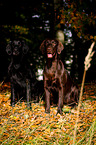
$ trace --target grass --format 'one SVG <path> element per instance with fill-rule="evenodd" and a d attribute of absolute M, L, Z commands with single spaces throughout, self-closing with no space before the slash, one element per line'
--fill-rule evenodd
<path fill-rule="evenodd" d="M 45 113 L 44 103 L 42 100 L 38 103 L 32 103 L 32 110 L 28 110 L 25 102 L 20 103 L 16 104 L 14 108 L 13 109 L 10 105 L 10 89 L 9 91 L 1 93 L 0 96 L 0 106 L 1 110 L 0 111 L 0 144 L 3 145 L 19 145 L 17 144 L 24 145 L 35 145 L 33 144 L 40 145 L 64 145 L 69 145 L 73 144 L 74 134 L 74 127 L 76 122 L 77 116 L 77 107 L 73 109 L 67 106 L 63 106 L 63 115 L 56 115 L 57 107 L 51 107 L 51 111 L 49 115 Z M 95 85 L 91 83 L 92 84 L 88 84 L 84 87 L 86 88 L 86 92 L 84 92 L 84 96 L 83 96 L 81 105 L 80 110 L 79 119 L 76 136 L 76 140 L 75 144 L 79 145 L 88 144 L 94 145 L 96 140 L 95 139 L 96 123 L 95 116 L 96 100 L 93 96 L 93 91 L 95 91 L 96 87 L 94 87 L 94 90 L 90 90 L 91 87 Z M 88 95 L 88 94 L 89 89 L 90 91 L 90 95 Z M 92 92 L 92 97 L 91 95 Z"/>

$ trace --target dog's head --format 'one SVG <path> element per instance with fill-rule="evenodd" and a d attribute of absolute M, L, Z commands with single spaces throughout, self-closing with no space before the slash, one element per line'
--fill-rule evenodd
<path fill-rule="evenodd" d="M 40 49 L 42 52 L 42 54 L 47 55 L 47 58 L 53 58 L 56 54 L 60 54 L 61 52 L 64 48 L 63 44 L 58 40 L 56 39 L 47 39 L 43 41 L 40 47 Z"/>
<path fill-rule="evenodd" d="M 25 43 L 24 41 L 14 40 L 15 41 L 10 41 L 8 45 L 6 47 L 6 51 L 8 55 L 19 56 L 21 53 L 26 54 L 28 52 L 29 48 Z"/>

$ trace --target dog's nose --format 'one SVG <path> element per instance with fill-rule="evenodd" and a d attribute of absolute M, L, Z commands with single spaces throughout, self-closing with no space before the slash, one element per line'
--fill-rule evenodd
<path fill-rule="evenodd" d="M 17 48 L 16 47 L 13 51 L 13 55 L 19 55 L 19 52 Z"/>
<path fill-rule="evenodd" d="M 52 53 L 52 47 L 50 45 L 47 49 L 47 53 Z"/>

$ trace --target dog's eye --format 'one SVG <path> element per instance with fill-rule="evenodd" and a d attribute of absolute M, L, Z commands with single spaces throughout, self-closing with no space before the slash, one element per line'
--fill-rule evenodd
<path fill-rule="evenodd" d="M 51 42 L 53 47 L 55 47 L 57 43 L 55 42 L 57 41 L 52 40 Z"/>
<path fill-rule="evenodd" d="M 50 42 L 50 40 L 47 40 L 46 43 L 47 46 Z"/>
<path fill-rule="evenodd" d="M 18 45 L 21 46 L 21 42 L 19 41 L 18 40 Z"/>

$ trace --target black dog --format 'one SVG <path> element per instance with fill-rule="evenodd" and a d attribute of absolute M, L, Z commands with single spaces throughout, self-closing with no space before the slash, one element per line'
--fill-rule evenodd
<path fill-rule="evenodd" d="M 26 93 L 27 105 L 28 107 L 32 104 L 30 103 L 31 99 L 31 88 L 30 83 L 31 83 L 30 81 L 32 77 L 32 74 L 29 66 L 28 66 L 29 64 L 27 62 L 27 55 L 26 55 L 29 49 L 29 48 L 25 43 L 24 41 L 20 41 L 14 40 L 15 41 L 10 41 L 6 48 L 6 50 L 7 54 L 11 56 L 11 61 L 8 68 L 8 73 L 10 78 L 11 84 L 11 105 L 14 106 L 15 104 L 15 98 L 17 98 L 17 99 L 25 95 Z"/>
<path fill-rule="evenodd" d="M 44 81 L 45 99 L 45 110 L 48 114 L 50 111 L 50 102 L 51 98 L 50 98 L 54 93 L 54 100 L 57 100 L 57 96 L 58 98 L 58 108 L 57 113 L 58 113 L 62 114 L 62 110 L 63 104 L 76 104 L 77 101 L 78 103 L 78 87 L 75 85 L 74 84 L 70 77 L 61 60 L 60 60 L 58 55 L 59 55 L 64 48 L 62 43 L 56 39 L 47 39 L 43 41 L 40 47 L 41 50 L 43 55 L 45 56 L 46 60 L 46 62 L 44 70 Z M 59 95 L 56 95 L 57 94 Z"/>

